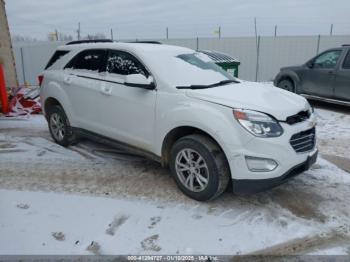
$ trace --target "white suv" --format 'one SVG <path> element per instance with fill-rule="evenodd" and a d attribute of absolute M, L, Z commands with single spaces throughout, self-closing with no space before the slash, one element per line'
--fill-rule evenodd
<path fill-rule="evenodd" d="M 74 43 L 59 47 L 43 73 L 39 78 L 41 86 L 41 100 L 52 137 L 60 145 L 67 146 L 81 136 L 97 139 L 110 144 L 132 148 L 137 152 L 150 157 L 169 167 L 179 187 L 187 196 L 200 201 L 210 200 L 220 195 L 232 181 L 232 191 L 238 194 L 247 194 L 261 191 L 282 183 L 288 179 L 310 168 L 317 158 L 317 150 L 315 144 L 315 117 L 309 104 L 303 97 L 271 86 L 239 80 L 220 68 L 205 55 L 190 49 L 153 43 L 115 43 Z"/>

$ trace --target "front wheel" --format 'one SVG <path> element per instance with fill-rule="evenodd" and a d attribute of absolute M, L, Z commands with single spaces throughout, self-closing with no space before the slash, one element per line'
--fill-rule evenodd
<path fill-rule="evenodd" d="M 199 201 L 206 201 L 211 200 L 219 196 L 227 187 L 230 177 L 230 173 L 228 164 L 225 155 L 216 143 L 208 137 L 201 135 L 190 135 L 182 138 L 177 141 L 172 148 L 170 159 L 170 168 L 180 190 L 189 197 Z"/>
<path fill-rule="evenodd" d="M 287 91 L 294 92 L 295 92 L 295 89 L 294 84 L 291 80 L 287 79 L 285 79 L 281 80 L 278 84 L 278 87 Z"/>

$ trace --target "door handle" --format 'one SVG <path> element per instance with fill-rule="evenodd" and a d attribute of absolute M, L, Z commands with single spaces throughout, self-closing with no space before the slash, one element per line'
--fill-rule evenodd
<path fill-rule="evenodd" d="M 101 93 L 105 95 L 111 95 L 112 91 L 112 87 L 110 86 L 102 86 L 101 89 Z"/>
<path fill-rule="evenodd" d="M 63 81 L 64 81 L 65 84 L 70 85 L 72 82 L 72 77 L 70 74 L 69 76 L 65 76 Z"/>
<path fill-rule="evenodd" d="M 328 71 L 328 74 L 332 74 L 331 75 L 335 73 L 332 71 Z"/>

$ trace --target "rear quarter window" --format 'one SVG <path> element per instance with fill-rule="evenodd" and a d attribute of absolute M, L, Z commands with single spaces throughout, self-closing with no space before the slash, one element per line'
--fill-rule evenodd
<path fill-rule="evenodd" d="M 71 51 L 63 50 L 57 50 L 50 59 L 48 63 L 45 68 L 45 70 L 52 66 L 52 65 L 62 57 L 70 52 Z"/>

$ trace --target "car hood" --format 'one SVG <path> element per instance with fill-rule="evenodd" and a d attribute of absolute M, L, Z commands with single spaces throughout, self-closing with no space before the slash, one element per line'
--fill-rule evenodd
<path fill-rule="evenodd" d="M 252 82 L 247 82 L 243 82 L 225 85 L 206 89 L 186 90 L 187 96 L 198 99 L 234 108 L 238 108 L 254 110 L 266 113 L 281 121 L 285 121 L 288 116 L 295 115 L 301 111 L 308 110 L 310 106 L 306 99 L 301 96 L 295 94 L 270 85 Z"/>
<path fill-rule="evenodd" d="M 295 65 L 293 66 L 282 67 L 280 70 L 280 71 L 284 71 L 293 70 L 291 71 L 302 68 L 304 66 L 302 65 Z"/>

